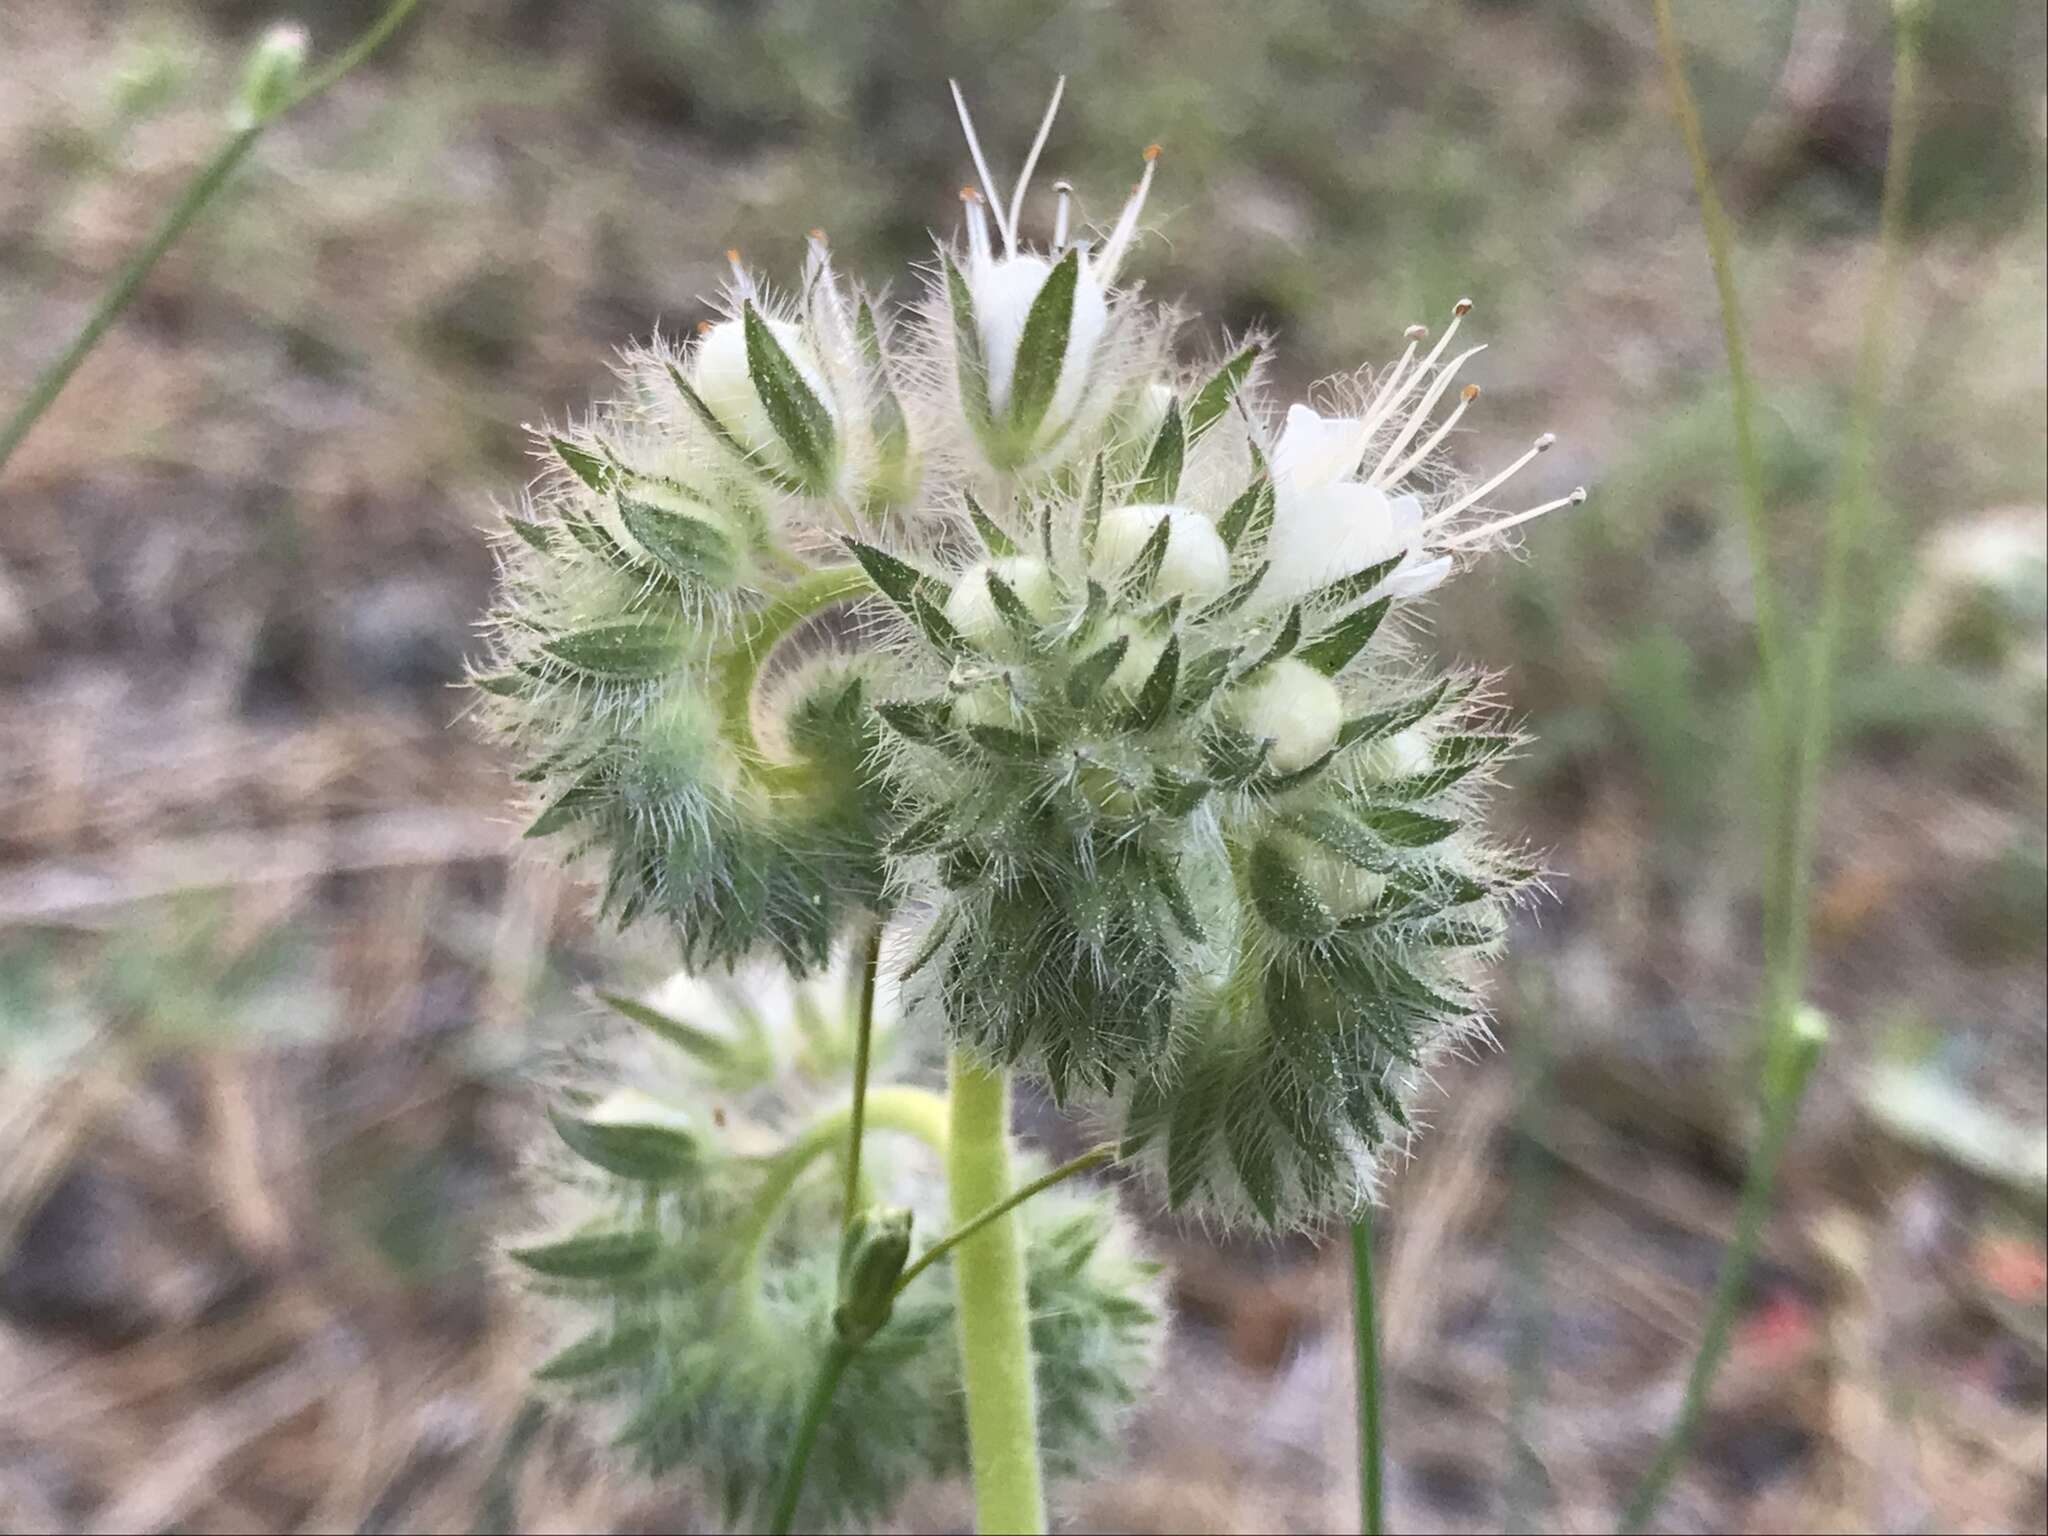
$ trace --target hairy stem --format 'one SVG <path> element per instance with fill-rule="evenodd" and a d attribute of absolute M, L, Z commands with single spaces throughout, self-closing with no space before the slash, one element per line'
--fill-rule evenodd
<path fill-rule="evenodd" d="M 809 570 L 753 615 L 716 663 L 720 679 L 720 702 L 725 735 L 755 765 L 768 763 L 753 729 L 752 699 L 760 667 L 782 639 L 806 620 L 834 604 L 872 591 L 866 576 L 856 564 Z"/>
<path fill-rule="evenodd" d="M 953 1258 L 978 1531 L 1043 1536 L 1046 1520 L 1038 1458 L 1035 1389 L 1023 1256 L 1015 1212 L 1003 1212 L 956 1246 Z M 948 1160 L 949 1205 L 955 1225 L 964 1225 L 1010 1195 L 1008 1080 L 1004 1073 L 985 1070 L 956 1050 L 950 1061 L 951 1130 Z"/>
<path fill-rule="evenodd" d="M 36 379 L 24 401 L 0 428 L 0 470 L 4 467 L 36 422 L 54 403 L 80 365 L 130 303 L 155 265 L 225 184 L 271 122 L 322 93 L 362 62 L 395 31 L 420 0 L 395 0 L 352 46 L 295 92 L 282 109 L 233 132 L 196 173 L 144 245 L 118 273 L 73 341 Z"/>
<path fill-rule="evenodd" d="M 1370 1208 L 1350 1228 L 1353 1281 L 1353 1316 L 1356 1359 L 1357 1417 L 1360 1463 L 1360 1500 L 1361 1530 L 1365 1536 L 1381 1536 L 1384 1530 L 1383 1453 L 1380 1418 L 1380 1379 L 1372 1257 L 1373 1226 Z"/>
<path fill-rule="evenodd" d="M 1768 1079 L 1764 1129 L 1742 1191 L 1733 1242 L 1722 1264 L 1698 1352 L 1689 1373 L 1679 1416 L 1631 1499 L 1620 1526 L 1627 1533 L 1645 1528 L 1696 1438 L 1712 1382 L 1723 1359 L 1771 1201 L 1777 1169 L 1823 1040 L 1820 1031 L 1795 1030 L 1773 1054 Z"/>
<path fill-rule="evenodd" d="M 1798 699 L 1783 665 L 1783 637 L 1765 567 L 1764 493 L 1750 429 L 1752 407 L 1733 277 L 1731 232 L 1715 191 L 1668 0 L 1654 0 L 1659 45 L 1694 178 L 1721 304 L 1758 595 L 1757 627 L 1766 705 L 1765 797 L 1774 814 L 1767 835 L 1764 915 L 1763 1092 L 1764 1132 L 1741 1193 L 1736 1239 L 1723 1261 L 1701 1346 L 1690 1369 L 1681 1413 L 1627 1507 L 1623 1528 L 1635 1531 L 1648 1523 L 1694 1439 L 1744 1289 L 1782 1154 L 1820 1046 L 1822 1030 L 1802 1009 L 1808 941 L 1807 907 L 1815 805 L 1829 741 L 1833 675 L 1850 551 L 1863 523 L 1892 297 L 1896 286 L 1913 127 L 1920 4 L 1915 0 L 1897 7 L 1894 89 L 1876 279 L 1866 311 L 1840 492 L 1830 507 L 1824 534 L 1821 601 L 1806 646 Z"/>
<path fill-rule="evenodd" d="M 893 1294 L 900 1296 L 914 1279 L 961 1243 L 1045 1190 L 1079 1173 L 1114 1159 L 1117 1151 L 1115 1144 L 1104 1144 L 1078 1156 L 1022 1186 L 943 1236 L 905 1269 L 895 1285 Z"/>
<path fill-rule="evenodd" d="M 882 933 L 882 925 L 879 920 L 872 922 L 863 947 L 856 1016 L 856 1040 L 851 1099 L 848 1115 L 848 1148 L 845 1160 L 845 1191 L 843 1203 L 843 1229 L 850 1230 L 860 1203 L 861 1155 Z"/>
<path fill-rule="evenodd" d="M 808 1459 L 841 1377 L 857 1352 L 857 1347 L 835 1338 L 828 1347 L 805 1407 L 789 1455 L 770 1525 L 773 1536 L 787 1536 L 792 1530 Z"/>

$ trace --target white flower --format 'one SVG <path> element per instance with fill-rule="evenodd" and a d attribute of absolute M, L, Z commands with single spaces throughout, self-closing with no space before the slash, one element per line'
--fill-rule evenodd
<path fill-rule="evenodd" d="M 1369 596 L 1403 599 L 1424 594 L 1440 584 L 1452 569 L 1451 551 L 1472 545 L 1558 508 L 1585 500 L 1584 488 L 1524 512 L 1460 529 L 1452 524 L 1553 444 L 1547 432 L 1505 469 L 1465 493 L 1428 505 L 1421 494 L 1406 488 L 1435 455 L 1480 390 L 1467 384 L 1449 415 L 1431 425 L 1433 413 L 1465 362 L 1483 348 L 1471 348 L 1437 367 L 1471 302 L 1460 300 L 1442 337 L 1418 364 L 1414 354 L 1427 329 L 1410 327 L 1408 348 L 1356 415 L 1325 416 L 1306 405 L 1293 404 L 1270 454 L 1275 514 L 1266 549 L 1269 566 L 1257 593 L 1262 608 L 1287 604 L 1328 583 L 1390 560 L 1400 561 Z"/>
<path fill-rule="evenodd" d="M 968 210 L 969 250 L 963 274 L 972 300 L 992 418 L 999 427 L 1010 418 L 1019 347 L 1034 303 L 1068 248 L 1070 186 L 1056 182 L 1058 203 L 1049 255 L 1019 249 L 1018 236 L 1026 191 L 1060 104 L 1065 82 L 1062 76 L 1006 205 L 1002 203 L 957 81 L 951 85 L 963 130 L 983 188 L 963 191 Z M 1039 420 L 1025 424 L 1024 441 L 1010 446 L 1022 461 L 1056 440 L 1083 413 L 1100 346 L 1110 324 L 1110 289 L 1133 237 L 1153 176 L 1159 146 L 1147 148 L 1143 176 L 1101 248 L 1076 247 L 1077 274 L 1065 347 L 1049 402 Z"/>
<path fill-rule="evenodd" d="M 1196 601 L 1218 597 L 1230 586 L 1230 554 L 1214 524 L 1200 512 L 1178 506 L 1143 504 L 1118 508 L 1103 514 L 1096 537 L 1093 569 L 1100 578 L 1113 579 L 1130 566 L 1149 542 L 1162 518 L 1169 521 L 1166 545 L 1152 590 L 1161 597 L 1183 596 Z"/>

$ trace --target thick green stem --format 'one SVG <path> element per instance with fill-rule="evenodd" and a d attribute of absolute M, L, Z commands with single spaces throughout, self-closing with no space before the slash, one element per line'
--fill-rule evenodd
<path fill-rule="evenodd" d="M 769 761 L 755 737 L 752 718 L 752 698 L 760 666 L 784 637 L 806 620 L 833 604 L 873 591 L 864 572 L 856 564 L 810 570 L 754 614 L 716 663 L 720 678 L 720 701 L 726 737 L 755 765 L 766 767 Z"/>
<path fill-rule="evenodd" d="M 978 1531 L 987 1536 L 1043 1536 L 1046 1520 L 1038 1457 L 1034 1375 L 1023 1255 L 1016 1213 L 1008 1211 L 956 1246 L 953 1258 Z M 955 1225 L 963 1225 L 1009 1196 L 1011 1183 L 1007 1076 L 986 1070 L 956 1051 L 950 1062 L 951 1133 L 948 1160 L 949 1205 Z"/>
<path fill-rule="evenodd" d="M 1353 1281 L 1353 1316 L 1356 1359 L 1357 1421 L 1359 1445 L 1361 1530 L 1365 1536 L 1382 1536 L 1384 1526 L 1383 1452 L 1380 1419 L 1380 1379 L 1372 1257 L 1372 1220 L 1369 1208 L 1350 1228 Z"/>
<path fill-rule="evenodd" d="M 192 179 L 144 245 L 119 272 L 72 343 L 38 376 L 25 400 L 0 428 L 0 470 L 4 467 L 36 422 L 52 406 L 75 372 L 134 297 L 153 267 L 224 185 L 273 120 L 319 95 L 361 63 L 395 31 L 420 0 L 395 0 L 347 51 L 294 92 L 283 108 L 233 132 Z"/>

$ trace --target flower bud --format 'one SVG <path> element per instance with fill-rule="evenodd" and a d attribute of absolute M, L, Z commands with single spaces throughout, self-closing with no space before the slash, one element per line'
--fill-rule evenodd
<path fill-rule="evenodd" d="M 1112 580 L 1124 572 L 1146 547 L 1162 518 L 1171 520 L 1166 546 L 1152 590 L 1159 597 L 1183 596 L 1198 601 L 1220 596 L 1230 584 L 1230 553 L 1213 523 L 1199 512 L 1177 506 L 1131 505 L 1104 514 L 1096 536 L 1094 567 L 1099 577 Z"/>
<path fill-rule="evenodd" d="M 1043 561 L 1033 557 L 1015 556 L 975 564 L 960 577 L 944 609 L 946 619 L 969 641 L 985 644 L 1010 635 L 1009 625 L 998 606 L 987 582 L 991 573 L 1006 585 L 1032 617 L 1042 623 L 1051 617 L 1058 597 L 1051 573 Z"/>
<path fill-rule="evenodd" d="M 911 1210 L 900 1207 L 871 1207 L 857 1213 L 846 1230 L 841 1247 L 837 1304 L 832 1315 L 834 1330 L 843 1342 L 857 1346 L 873 1336 L 888 1320 L 893 1309 L 894 1290 L 908 1259 L 913 1219 Z"/>
<path fill-rule="evenodd" d="M 1343 723 L 1343 699 L 1335 684 L 1312 666 L 1289 656 L 1262 668 L 1251 681 L 1234 690 L 1228 705 L 1239 726 L 1256 738 L 1271 739 L 1272 745 L 1267 761 L 1271 769 L 1282 774 L 1295 772 L 1312 764 L 1334 747 Z"/>
<path fill-rule="evenodd" d="M 744 320 L 736 319 L 714 323 L 700 334 L 690 357 L 690 383 L 700 399 L 742 451 L 776 469 L 787 472 L 796 469 L 779 435 L 751 368 Z M 816 357 L 800 326 L 764 315 L 762 322 L 812 393 L 832 412 L 832 397 Z"/>
<path fill-rule="evenodd" d="M 968 279 L 988 375 L 990 406 L 999 420 L 1009 413 L 1019 349 L 1028 316 L 1053 269 L 1053 263 L 1036 254 L 1022 253 L 975 264 Z M 1107 296 L 1083 260 L 1075 285 L 1072 312 L 1057 377 L 1044 420 L 1053 431 L 1072 418 L 1080 404 L 1098 343 L 1107 325 Z"/>
<path fill-rule="evenodd" d="M 277 24 L 268 29 L 252 49 L 245 64 L 237 96 L 229 117 L 235 131 L 243 133 L 269 120 L 289 106 L 300 79 L 309 44 L 305 29 L 295 24 Z"/>

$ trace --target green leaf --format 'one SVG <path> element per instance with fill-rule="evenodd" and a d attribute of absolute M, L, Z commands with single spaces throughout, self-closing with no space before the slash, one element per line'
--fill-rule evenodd
<path fill-rule="evenodd" d="M 1443 699 L 1450 687 L 1447 678 L 1416 699 L 1346 721 L 1340 731 L 1337 745 L 1340 750 L 1359 742 L 1377 739 L 1397 733 L 1427 717 Z"/>
<path fill-rule="evenodd" d="M 836 429 L 828 407 L 811 388 L 754 305 L 748 301 L 742 312 L 749 372 L 754 388 L 790 459 L 811 489 L 822 489 L 831 483 L 836 453 Z"/>
<path fill-rule="evenodd" d="M 1237 654 L 1236 647 L 1215 647 L 1195 658 L 1185 668 L 1179 698 L 1179 709 L 1182 714 L 1191 713 L 1207 701 L 1228 676 Z"/>
<path fill-rule="evenodd" d="M 659 1332 L 653 1324 L 626 1324 L 616 1329 L 599 1329 L 586 1335 L 553 1356 L 534 1370 L 534 1377 L 537 1381 L 555 1382 L 579 1379 L 611 1371 L 651 1354 Z"/>
<path fill-rule="evenodd" d="M 1197 617 L 1201 622 L 1208 623 L 1235 613 L 1251 599 L 1270 568 L 1270 562 L 1261 562 L 1220 596 L 1200 611 Z"/>
<path fill-rule="evenodd" d="M 645 1270 L 653 1261 L 659 1246 L 656 1234 L 646 1230 L 622 1232 L 596 1233 L 537 1246 L 511 1250 L 510 1257 L 539 1275 L 566 1280 L 613 1280 L 629 1278 Z"/>
<path fill-rule="evenodd" d="M 1250 782 L 1262 769 L 1272 744 L 1270 739 L 1254 738 L 1241 731 L 1218 726 L 1208 731 L 1203 740 L 1204 767 L 1209 777 L 1218 788 L 1239 788 Z"/>
<path fill-rule="evenodd" d="M 1248 376 L 1261 351 L 1260 343 L 1252 343 L 1230 357 L 1202 387 L 1191 402 L 1187 414 L 1187 439 L 1191 443 L 1200 438 L 1223 413 Z"/>
<path fill-rule="evenodd" d="M 628 532 L 663 566 L 677 576 L 714 583 L 721 583 L 733 573 L 734 550 L 722 531 L 709 522 L 620 494 L 617 500 L 620 516 Z"/>
<path fill-rule="evenodd" d="M 571 786 L 540 812 L 522 834 L 524 838 L 538 838 L 550 835 L 580 819 L 604 800 L 604 787 L 599 783 L 588 779 Z"/>
<path fill-rule="evenodd" d="M 587 674 L 610 679 L 645 679 L 659 676 L 673 669 L 679 660 L 675 637 L 667 626 L 628 620 L 608 623 L 557 637 L 542 648 L 562 663 Z"/>
<path fill-rule="evenodd" d="M 1179 638 L 1177 634 L 1169 637 L 1124 721 L 1126 729 L 1137 731 L 1147 731 L 1156 728 L 1169 714 L 1178 677 L 1180 648 Z"/>
<path fill-rule="evenodd" d="M 1191 899 L 1175 868 L 1163 856 L 1155 854 L 1149 864 L 1152 882 L 1178 927 L 1191 942 L 1201 943 L 1203 931 Z"/>
<path fill-rule="evenodd" d="M 1092 562 L 1105 496 L 1105 459 L 1099 453 L 1094 462 L 1083 498 L 1081 521 L 1081 553 L 1084 563 Z"/>
<path fill-rule="evenodd" d="M 971 293 L 965 279 L 949 255 L 942 252 L 941 256 L 951 313 L 958 379 L 963 405 L 971 427 L 979 434 L 986 435 L 992 419 L 986 363 L 983 353 Z"/>
<path fill-rule="evenodd" d="M 1406 557 L 1405 552 L 1326 584 L 1309 593 L 1303 600 L 1307 605 L 1318 608 L 1347 606 L 1367 596 L 1393 574 Z"/>
<path fill-rule="evenodd" d="M 698 1154 L 695 1139 L 680 1129 L 654 1125 L 599 1123 L 550 1110 L 550 1118 L 559 1136 L 577 1155 L 596 1166 L 621 1178 L 644 1182 L 664 1182 L 675 1179 L 693 1165 Z"/>
<path fill-rule="evenodd" d="M 1152 802 L 1162 814 L 1173 817 L 1184 816 L 1194 810 L 1210 792 L 1213 787 L 1207 779 L 1168 768 L 1161 768 L 1154 773 L 1151 789 Z"/>
<path fill-rule="evenodd" d="M 1168 1130 L 1168 1192 L 1170 1209 L 1178 1209 L 1198 1194 L 1206 1182 L 1207 1160 L 1228 1099 L 1228 1081 L 1219 1073 L 1201 1073 L 1181 1085 L 1179 1096 L 1173 1105 Z"/>
<path fill-rule="evenodd" d="M 1290 611 L 1265 653 L 1246 670 L 1244 677 L 1248 678 L 1260 671 L 1289 656 L 1299 643 L 1302 631 L 1303 609 L 1297 603 Z"/>
<path fill-rule="evenodd" d="M 1226 1142 L 1232 1165 L 1254 1210 L 1270 1226 L 1275 1225 L 1280 1188 L 1274 1147 L 1264 1118 L 1256 1114 L 1245 1113 L 1234 1116 L 1226 1127 Z"/>
<path fill-rule="evenodd" d="M 1169 401 L 1164 419 L 1131 494 L 1131 502 L 1139 504 L 1167 504 L 1173 501 L 1178 490 L 1186 445 L 1184 424 L 1177 400 Z"/>
<path fill-rule="evenodd" d="M 1322 632 L 1300 650 L 1299 659 L 1329 676 L 1336 676 L 1369 642 L 1391 608 L 1391 599 L 1382 598 L 1350 613 Z"/>
<path fill-rule="evenodd" d="M 1118 579 L 1119 591 L 1127 602 L 1141 597 L 1150 591 L 1162 567 L 1171 534 L 1172 516 L 1163 512 L 1145 542 Z"/>
<path fill-rule="evenodd" d="M 1227 549 L 1234 555 L 1249 538 L 1254 548 L 1270 526 L 1274 512 L 1275 494 L 1271 478 L 1262 476 L 1251 484 L 1227 509 L 1218 529 L 1219 534 Z"/>
<path fill-rule="evenodd" d="M 619 993 L 599 990 L 595 995 L 602 1003 L 625 1018 L 714 1069 L 731 1065 L 734 1058 L 733 1047 L 728 1040 L 699 1028 L 653 1007 Z"/>
<path fill-rule="evenodd" d="M 1018 345 L 1010 393 L 1007 427 L 1021 445 L 1033 440 L 1055 396 L 1066 355 L 1078 281 L 1080 248 L 1077 244 L 1055 265 L 1040 287 L 1028 313 Z"/>
<path fill-rule="evenodd" d="M 1390 866 L 1389 860 L 1377 843 L 1357 824 L 1341 813 L 1327 810 L 1311 810 L 1287 817 L 1287 824 L 1295 831 L 1337 854 L 1357 867 L 1384 873 Z"/>
<path fill-rule="evenodd" d="M 1048 749 L 1045 743 L 1036 735 L 1027 731 L 1000 726 L 980 724 L 966 726 L 966 732 L 975 742 L 994 755 L 1020 760 L 1036 760 L 1044 757 Z"/>
<path fill-rule="evenodd" d="M 523 673 L 515 672 L 490 675 L 474 675 L 469 678 L 470 684 L 482 691 L 501 697 L 515 698 L 525 696 L 532 686 L 532 679 Z"/>
<path fill-rule="evenodd" d="M 1336 930 L 1336 918 L 1318 892 L 1305 880 L 1288 854 L 1275 841 L 1263 840 L 1255 846 L 1247 865 L 1252 902 L 1263 919 L 1278 932 L 1296 939 L 1315 940 L 1327 937 Z"/>
<path fill-rule="evenodd" d="M 879 333 L 879 328 L 870 303 L 863 297 L 857 305 L 855 323 L 857 343 L 873 380 L 876 392 L 872 424 L 876 445 L 884 462 L 891 458 L 893 449 L 908 438 L 903 410 L 891 383 Z"/>
<path fill-rule="evenodd" d="M 900 830 L 888 841 L 887 850 L 893 857 L 908 858 L 930 851 L 942 841 L 954 814 L 954 807 L 947 803 L 941 803 L 921 815 Z"/>
<path fill-rule="evenodd" d="M 950 705 L 943 698 L 911 701 L 890 701 L 878 703 L 874 711 L 884 723 L 908 740 L 923 745 L 933 745 L 952 733 Z"/>
<path fill-rule="evenodd" d="M 1074 665 L 1067 678 L 1065 689 L 1067 700 L 1077 708 L 1083 707 L 1093 699 L 1121 663 L 1131 644 L 1129 636 L 1118 636 Z"/>
<path fill-rule="evenodd" d="M 615 477 L 615 469 L 600 456 L 570 443 L 557 436 L 550 435 L 548 441 L 553 451 L 563 463 L 581 482 L 594 491 L 604 495 L 611 490 Z"/>
<path fill-rule="evenodd" d="M 1392 1120 L 1404 1130 L 1412 1130 L 1412 1125 L 1399 1099 L 1387 1082 L 1385 1072 L 1373 1074 L 1369 1081 L 1370 1091 L 1380 1106 Z"/>
<path fill-rule="evenodd" d="M 553 537 L 545 526 L 533 521 L 506 514 L 504 521 L 508 529 L 530 547 L 544 555 L 553 555 Z"/>
<path fill-rule="evenodd" d="M 929 598 L 922 587 L 913 591 L 911 597 L 911 616 L 936 650 L 945 656 L 952 657 L 967 649 L 965 641 L 937 603 Z"/>
<path fill-rule="evenodd" d="M 913 598 L 921 590 L 943 590 L 940 583 L 879 548 L 849 538 L 845 544 L 877 590 L 907 616 L 914 617 Z"/>
<path fill-rule="evenodd" d="M 1020 639 L 1035 640 L 1038 636 L 1040 627 L 1036 618 L 1017 595 L 1013 588 L 994 571 L 985 572 L 985 583 L 992 602 L 1005 622 Z"/>
<path fill-rule="evenodd" d="M 1405 848 L 1421 848 L 1441 842 L 1455 833 L 1459 825 L 1458 821 L 1430 816 L 1402 807 L 1378 807 L 1363 812 L 1362 820 L 1376 835 L 1394 846 Z"/>
<path fill-rule="evenodd" d="M 1019 549 L 1014 540 L 990 519 L 972 493 L 964 493 L 964 500 L 974 526 L 989 554 L 998 558 L 1016 555 Z"/>

